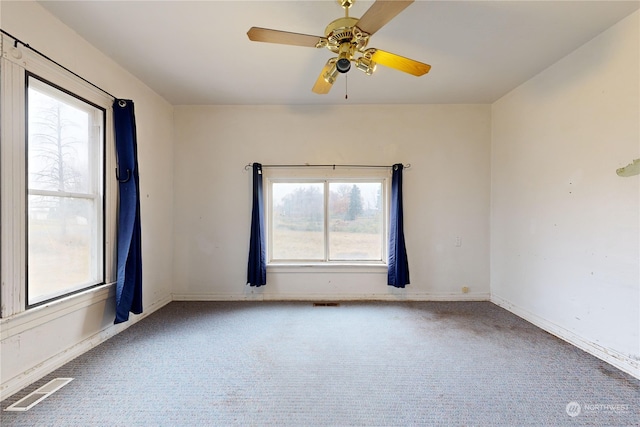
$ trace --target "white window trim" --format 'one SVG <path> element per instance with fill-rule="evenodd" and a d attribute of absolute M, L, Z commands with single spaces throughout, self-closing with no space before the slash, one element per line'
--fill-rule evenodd
<path fill-rule="evenodd" d="M 264 204 L 265 208 L 266 245 L 267 249 L 267 267 L 269 271 L 286 273 L 293 272 L 298 273 L 302 271 L 313 272 L 379 272 L 388 268 L 388 249 L 387 245 L 389 229 L 389 203 L 391 172 L 390 168 L 368 167 L 303 167 L 284 167 L 270 168 L 265 166 L 262 171 Z M 271 182 L 303 182 L 342 181 L 340 180 L 355 182 L 359 181 L 382 180 L 383 204 L 382 261 L 280 261 L 271 259 L 272 212 L 271 189 Z M 325 193 L 325 199 L 329 196 Z M 325 217 L 325 228 L 327 225 Z"/>
<path fill-rule="evenodd" d="M 100 107 L 105 109 L 105 197 L 104 272 L 105 284 L 88 290 L 96 293 L 115 282 L 117 184 L 111 171 L 115 170 L 115 150 L 113 130 L 112 98 L 65 70 L 28 49 L 14 45 L 14 39 L 2 34 L 1 42 L 0 105 L 0 123 L 2 143 L 0 147 L 0 189 L 2 196 L 0 200 L 0 299 L 1 303 L 0 314 L 3 320 L 27 311 L 26 290 L 26 152 L 25 142 L 26 99 L 25 71 L 62 88 Z M 69 298 L 63 298 L 46 304 L 50 306 Z"/>

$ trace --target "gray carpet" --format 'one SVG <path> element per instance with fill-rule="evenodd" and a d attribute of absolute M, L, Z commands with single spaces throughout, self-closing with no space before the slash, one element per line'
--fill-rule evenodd
<path fill-rule="evenodd" d="M 341 303 L 339 307 L 313 307 L 311 303 L 207 302 L 174 302 L 2 403 L 2 409 L 55 377 L 74 377 L 73 382 L 25 413 L 1 412 L 0 422 L 3 427 L 16 426 L 328 426 L 491 425 L 525 426 L 562 425 L 640 426 L 640 381 L 589 355 L 489 302 Z M 580 404 L 580 413 L 569 417 L 566 406 L 572 401 Z"/>

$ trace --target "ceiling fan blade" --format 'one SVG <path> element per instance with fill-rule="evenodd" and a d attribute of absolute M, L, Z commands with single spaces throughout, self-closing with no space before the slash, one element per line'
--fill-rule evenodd
<path fill-rule="evenodd" d="M 377 0 L 365 13 L 359 20 L 356 25 L 361 30 L 371 35 L 376 32 L 412 3 L 415 0 Z"/>
<path fill-rule="evenodd" d="M 265 42 L 308 47 L 317 47 L 326 40 L 324 37 L 303 34 L 256 27 L 251 27 L 247 34 L 251 41 Z"/>
<path fill-rule="evenodd" d="M 312 89 L 313 92 L 317 94 L 328 94 L 332 87 L 333 82 L 335 81 L 335 77 L 330 81 L 325 78 L 335 66 L 336 58 L 331 58 L 326 64 L 321 72 Z"/>
<path fill-rule="evenodd" d="M 421 76 L 429 72 L 431 66 L 427 64 L 423 63 L 388 52 L 376 49 L 371 58 L 374 63 L 378 64 L 411 74 L 415 76 Z"/>

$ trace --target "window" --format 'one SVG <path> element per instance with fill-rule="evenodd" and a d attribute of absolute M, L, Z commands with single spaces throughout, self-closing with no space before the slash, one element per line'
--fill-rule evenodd
<path fill-rule="evenodd" d="M 307 264 L 328 263 L 343 263 L 382 264 L 386 263 L 386 210 L 387 178 L 370 174 L 351 174 L 344 176 L 314 178 L 310 177 L 268 178 L 268 189 L 266 193 L 268 210 L 267 214 L 268 222 L 267 242 L 269 263 L 303 263 Z"/>
<path fill-rule="evenodd" d="M 94 304 L 95 296 L 106 299 L 116 276 L 117 184 L 114 173 L 116 160 L 114 143 L 112 97 L 72 73 L 65 70 L 31 50 L 15 44 L 10 36 L 2 34 L 0 38 L 0 140 L 0 315 L 3 319 L 18 316 L 34 307 L 41 307 L 31 320 L 47 321 L 48 306 L 68 307 L 72 304 Z"/>
<path fill-rule="evenodd" d="M 79 97 L 67 93 L 31 75 L 27 75 L 27 202 L 27 304 L 32 305 L 104 282 L 104 260 L 103 253 L 104 231 L 103 208 L 104 110 Z"/>

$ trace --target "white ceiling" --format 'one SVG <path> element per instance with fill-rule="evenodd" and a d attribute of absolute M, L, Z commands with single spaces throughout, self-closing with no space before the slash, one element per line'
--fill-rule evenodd
<path fill-rule="evenodd" d="M 174 105 L 223 104 L 342 104 L 491 103 L 633 12 L 640 6 L 640 1 L 453 1 L 416 1 L 372 37 L 368 45 L 433 65 L 431 72 L 420 78 L 388 68 L 379 67 L 372 77 L 353 68 L 346 76 L 341 75 L 329 95 L 315 95 L 311 89 L 326 61 L 334 55 L 328 50 L 248 41 L 246 32 L 252 26 L 323 36 L 326 25 L 345 13 L 335 0 L 309 1 L 237 1 L 42 1 L 42 5 L 87 40 L 135 75 Z M 361 17 L 373 1 L 358 0 L 350 11 L 350 16 Z M 344 100 L 346 85 L 350 99 Z"/>

